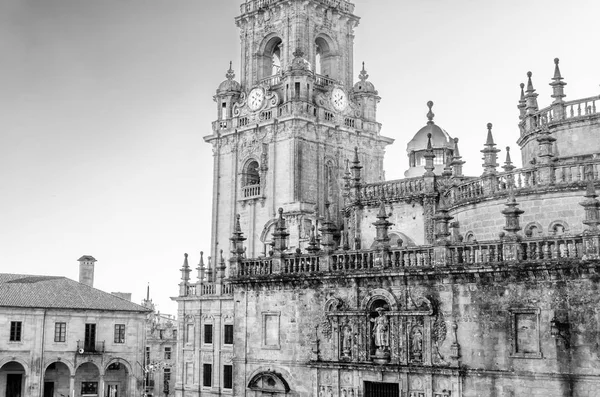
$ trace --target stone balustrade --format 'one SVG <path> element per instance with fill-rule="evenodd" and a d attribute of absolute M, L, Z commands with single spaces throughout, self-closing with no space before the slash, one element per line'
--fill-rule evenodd
<path fill-rule="evenodd" d="M 240 8 L 241 14 L 249 13 L 255 11 L 262 9 L 267 8 L 276 4 L 284 2 L 284 0 L 250 0 L 242 4 Z M 355 5 L 346 0 L 315 0 L 319 3 L 327 7 L 335 8 L 347 13 L 353 13 Z"/>
<path fill-rule="evenodd" d="M 242 187 L 242 199 L 247 199 L 260 197 L 261 193 L 261 189 L 260 185 L 250 185 Z"/>
<path fill-rule="evenodd" d="M 435 245 L 408 247 L 391 247 L 387 250 L 374 249 L 353 251 L 336 251 L 330 254 L 321 253 L 313 254 L 284 254 L 280 257 L 274 257 L 255 259 L 242 259 L 238 262 L 237 273 L 233 278 L 259 278 L 263 276 L 282 275 L 306 275 L 316 273 L 330 274 L 371 272 L 383 269 L 396 270 L 441 267 L 435 264 Z M 454 243 L 442 247 L 447 251 L 442 267 L 463 266 L 477 266 L 493 263 L 511 263 L 523 261 L 533 262 L 538 261 L 562 261 L 581 260 L 586 258 L 584 235 L 574 236 L 555 236 L 540 238 L 521 238 L 516 241 L 501 240 L 482 242 Z M 505 258 L 504 254 L 508 246 L 515 248 L 516 256 L 510 259 Z M 598 246 L 593 249 L 598 252 Z"/>
<path fill-rule="evenodd" d="M 510 188 L 512 180 L 514 184 L 515 193 L 551 187 L 564 187 L 579 183 L 583 189 L 586 179 L 590 178 L 595 182 L 600 182 L 600 159 L 591 159 L 580 161 L 575 160 L 564 163 L 556 163 L 551 166 L 551 180 L 543 180 L 539 174 L 544 165 L 525 169 L 518 169 L 508 172 L 499 173 L 493 176 L 479 177 L 451 187 L 444 192 L 449 207 L 496 196 L 505 196 Z"/>
<path fill-rule="evenodd" d="M 360 197 L 353 197 L 354 200 L 358 200 L 364 203 L 378 203 L 382 200 L 387 202 L 398 201 L 402 199 L 420 195 L 424 193 L 424 187 L 423 178 L 417 177 L 418 178 L 413 178 L 380 182 L 361 185 L 359 191 Z"/>
<path fill-rule="evenodd" d="M 565 102 L 562 105 L 562 112 L 558 113 L 556 105 L 552 105 L 542 109 L 533 114 L 535 127 L 541 128 L 543 126 L 564 121 L 565 120 L 574 119 L 599 114 L 600 112 L 600 96 L 595 96 L 593 97 L 586 98 Z"/>

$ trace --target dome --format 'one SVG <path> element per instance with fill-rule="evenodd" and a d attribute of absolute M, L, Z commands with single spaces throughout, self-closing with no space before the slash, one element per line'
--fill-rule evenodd
<path fill-rule="evenodd" d="M 217 92 L 221 93 L 222 92 L 226 92 L 237 91 L 237 92 L 241 91 L 241 87 L 240 83 L 232 79 L 231 80 L 227 79 L 220 84 L 217 90 Z"/>
<path fill-rule="evenodd" d="M 235 74 L 232 68 L 232 64 L 230 61 L 230 67 L 226 74 L 227 79 L 220 84 L 217 90 L 217 93 L 232 92 L 232 91 L 237 92 L 241 92 L 241 87 L 240 83 L 234 80 Z"/>
<path fill-rule="evenodd" d="M 359 76 L 360 81 L 355 84 L 353 89 L 354 93 L 369 93 L 377 95 L 378 93 L 375 88 L 373 84 L 367 80 L 369 76 L 366 71 L 364 61 L 363 63 L 363 67 L 361 72 Z"/>
<path fill-rule="evenodd" d="M 428 143 L 428 134 L 431 134 L 431 140 L 432 148 L 437 149 L 447 148 L 452 150 L 454 147 L 454 142 L 450 135 L 443 129 L 434 123 L 433 119 L 434 115 L 431 110 L 433 103 L 428 101 L 429 110 L 428 115 L 429 120 L 427 124 L 417 132 L 407 146 L 407 152 L 426 150 Z"/>

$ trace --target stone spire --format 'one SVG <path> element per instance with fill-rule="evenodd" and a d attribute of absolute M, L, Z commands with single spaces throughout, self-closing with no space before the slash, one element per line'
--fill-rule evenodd
<path fill-rule="evenodd" d="M 310 238 L 307 249 L 305 250 L 309 252 L 309 254 L 317 254 L 320 250 L 320 248 L 316 238 L 315 227 L 316 226 L 312 226 L 311 229 Z"/>
<path fill-rule="evenodd" d="M 287 239 L 289 235 L 287 231 L 286 223 L 283 217 L 283 208 L 278 209 L 279 216 L 275 226 L 275 229 L 273 233 L 273 248 L 275 253 L 282 254 L 287 248 Z"/>
<path fill-rule="evenodd" d="M 532 73 L 530 70 L 527 74 L 528 78 L 527 89 L 524 97 L 526 102 L 526 107 L 525 107 L 527 115 L 535 113 L 539 110 L 537 100 L 538 95 L 533 87 L 532 81 L 531 76 L 532 78 Z"/>
<path fill-rule="evenodd" d="M 244 252 L 243 242 L 247 239 L 243 235 L 241 230 L 240 219 L 240 214 L 237 214 L 233 233 L 230 239 L 232 243 L 231 252 L 234 257 L 243 257 Z"/>
<path fill-rule="evenodd" d="M 326 201 L 325 206 L 325 219 L 323 220 L 321 228 L 319 230 L 321 233 L 321 245 L 323 246 L 323 250 L 327 253 L 333 251 L 335 247 L 334 235 L 337 229 L 334 223 L 331 219 L 330 214 L 330 203 Z"/>
<path fill-rule="evenodd" d="M 388 221 L 388 216 L 386 212 L 385 203 L 381 200 L 379 210 L 377 216 L 377 221 L 373 223 L 376 229 L 376 235 L 375 239 L 378 248 L 389 248 L 389 244 L 390 238 L 388 234 L 388 230 L 392 223 Z"/>
<path fill-rule="evenodd" d="M 459 148 L 458 144 L 459 140 L 458 138 L 454 138 L 454 148 L 452 160 L 450 164 L 453 170 L 453 176 L 456 177 L 460 177 L 463 175 L 462 172 L 462 167 L 465 163 L 465 161 L 462 161 L 462 157 L 460 155 Z"/>
<path fill-rule="evenodd" d="M 505 172 L 510 172 L 516 168 L 513 164 L 511 160 L 510 152 L 510 148 L 508 145 L 506 148 L 506 157 L 504 165 L 501 167 L 503 168 Z"/>
<path fill-rule="evenodd" d="M 553 104 L 562 103 L 565 96 L 564 91 L 564 87 L 567 83 L 564 82 L 559 68 L 559 57 L 554 59 L 555 66 L 554 77 L 551 79 L 553 80 L 549 85 L 553 88 L 553 93 L 551 97 L 554 98 Z"/>
<path fill-rule="evenodd" d="M 580 203 L 581 206 L 584 207 L 585 213 L 585 218 L 582 223 L 588 227 L 584 230 L 587 232 L 593 232 L 598 233 L 600 230 L 599 226 L 600 224 L 600 202 L 597 198 L 598 196 L 595 191 L 594 182 L 592 177 L 588 176 L 587 187 L 585 196 L 585 200 Z"/>
<path fill-rule="evenodd" d="M 352 178 L 354 181 L 353 187 L 360 185 L 361 177 L 361 169 L 363 168 L 360 164 L 360 162 L 358 152 L 358 147 L 355 147 L 354 154 L 354 159 L 353 159 L 351 168 L 352 174 Z"/>
<path fill-rule="evenodd" d="M 524 83 L 520 83 L 520 97 L 519 102 L 517 107 L 519 110 L 519 119 L 522 120 L 526 115 L 526 106 L 527 108 L 524 90 L 525 85 Z"/>
<path fill-rule="evenodd" d="M 179 284 L 180 288 L 180 296 L 186 296 L 188 293 L 187 288 L 189 284 L 191 270 L 188 261 L 188 255 L 186 252 L 184 255 L 184 260 L 182 268 L 180 269 L 181 273 L 181 283 Z"/>
<path fill-rule="evenodd" d="M 509 239 L 517 237 L 517 232 L 521 229 L 519 221 L 519 216 L 525 212 L 518 208 L 518 204 L 515 197 L 514 193 L 514 189 L 511 184 L 509 196 L 505 205 L 507 207 L 501 212 L 505 216 L 506 222 L 504 229 L 507 233 Z"/>
<path fill-rule="evenodd" d="M 220 253 L 219 264 L 216 268 L 217 276 L 216 282 L 220 284 L 222 284 L 225 277 L 225 273 L 226 267 L 225 260 L 223 256 L 223 250 L 220 250 Z"/>
<path fill-rule="evenodd" d="M 431 140 L 432 134 L 430 133 L 427 134 L 428 139 L 427 148 L 423 156 L 425 159 L 425 165 L 424 167 L 426 171 L 424 175 L 427 176 L 432 176 L 434 175 L 433 171 L 435 170 L 434 161 L 435 156 Z M 433 114 L 431 111 L 431 105 L 430 110 L 428 117 L 431 115 L 429 119 L 428 124 L 433 122 Z M 431 101 L 427 103 L 433 105 Z"/>
<path fill-rule="evenodd" d="M 492 132 L 492 124 L 488 122 L 487 127 L 487 137 L 484 149 L 480 152 L 484 154 L 483 160 L 484 160 L 483 166 L 484 170 L 483 175 L 493 175 L 497 173 L 496 167 L 498 167 L 497 160 L 497 153 L 501 151 L 496 148 L 496 144 L 494 142 Z"/>
<path fill-rule="evenodd" d="M 538 143 L 539 150 L 537 155 L 539 164 L 548 166 L 552 164 L 554 159 L 553 150 L 553 145 L 556 140 L 552 135 L 547 125 L 543 125 L 541 131 L 536 139 Z"/>
<path fill-rule="evenodd" d="M 202 250 L 200 253 L 200 260 L 197 268 L 196 269 L 198 273 L 197 274 L 198 279 L 198 283 L 202 283 L 206 280 L 204 280 L 205 274 L 205 267 L 203 255 L 204 254 Z"/>

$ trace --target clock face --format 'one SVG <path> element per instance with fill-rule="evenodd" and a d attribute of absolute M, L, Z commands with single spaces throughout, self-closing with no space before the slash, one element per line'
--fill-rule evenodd
<path fill-rule="evenodd" d="M 335 109 L 339 111 L 343 111 L 347 106 L 348 102 L 347 103 L 347 98 L 345 92 L 341 89 L 337 87 L 333 89 L 331 96 L 332 102 Z"/>
<path fill-rule="evenodd" d="M 264 92 L 262 88 L 256 87 L 251 90 L 248 97 L 248 105 L 250 109 L 254 111 L 258 110 L 262 106 L 264 99 Z"/>

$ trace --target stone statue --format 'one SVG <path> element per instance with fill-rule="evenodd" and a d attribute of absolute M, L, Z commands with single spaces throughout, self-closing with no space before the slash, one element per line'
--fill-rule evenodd
<path fill-rule="evenodd" d="M 383 314 L 384 308 L 376 308 L 379 316 L 371 320 L 371 322 L 374 322 L 373 334 L 374 342 L 378 349 L 387 350 L 389 346 L 389 323 L 387 317 Z"/>
<path fill-rule="evenodd" d="M 411 343 L 413 353 L 420 353 L 422 352 L 422 348 L 423 336 L 421 331 L 420 328 L 416 328 L 416 329 L 413 333 L 412 341 L 412 345 Z"/>

